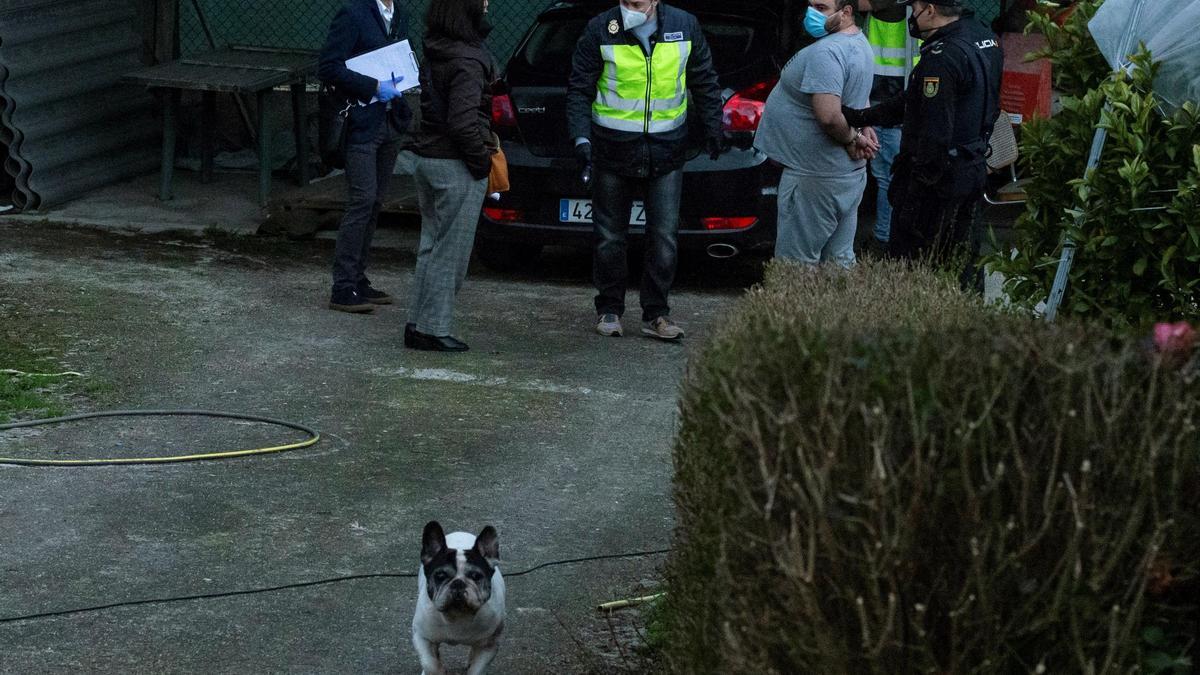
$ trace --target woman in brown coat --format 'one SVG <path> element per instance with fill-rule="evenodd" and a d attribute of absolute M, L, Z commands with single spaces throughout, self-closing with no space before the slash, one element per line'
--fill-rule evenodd
<path fill-rule="evenodd" d="M 483 41 L 490 29 L 485 18 L 488 0 L 438 0 L 430 4 L 427 14 L 423 64 L 420 71 L 422 120 L 409 149 L 417 155 L 414 174 L 422 217 L 421 234 L 405 343 L 408 348 L 435 351 L 467 351 L 467 345 L 451 335 L 454 299 L 466 275 L 478 220 L 485 195 L 493 150 L 490 131 L 491 85 L 496 79 L 496 66 Z"/>

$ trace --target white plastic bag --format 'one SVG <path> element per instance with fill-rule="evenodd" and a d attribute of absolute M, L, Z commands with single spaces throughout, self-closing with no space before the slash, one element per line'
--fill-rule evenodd
<path fill-rule="evenodd" d="M 1162 63 L 1154 86 L 1156 95 L 1169 113 L 1187 101 L 1200 102 L 1200 0 L 1106 0 L 1089 23 L 1089 29 L 1101 52 L 1114 69 L 1127 66 L 1127 54 L 1119 54 L 1122 39 L 1127 30 L 1133 30 L 1130 51 L 1136 51 L 1142 42 L 1146 45 L 1154 59 Z"/>

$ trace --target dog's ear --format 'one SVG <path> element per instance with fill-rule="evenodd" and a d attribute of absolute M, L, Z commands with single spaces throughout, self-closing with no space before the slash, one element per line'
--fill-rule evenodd
<path fill-rule="evenodd" d="M 422 541 L 421 561 L 423 565 L 427 565 L 442 552 L 448 547 L 443 529 L 437 521 L 430 521 L 425 527 L 423 532 Z"/>
<path fill-rule="evenodd" d="M 477 536 L 474 547 L 477 552 L 486 559 L 491 560 L 497 560 L 500 558 L 499 549 L 498 534 L 495 528 L 489 525 L 484 528 L 481 533 Z"/>

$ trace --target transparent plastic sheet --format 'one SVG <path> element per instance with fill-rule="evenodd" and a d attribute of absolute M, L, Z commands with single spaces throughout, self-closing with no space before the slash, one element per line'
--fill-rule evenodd
<path fill-rule="evenodd" d="M 1155 85 L 1155 93 L 1167 111 L 1171 112 L 1187 101 L 1200 102 L 1200 0 L 1106 0 L 1089 24 L 1089 29 L 1101 52 L 1114 69 L 1125 65 L 1127 54 L 1120 54 L 1120 45 L 1126 30 L 1133 29 L 1132 49 L 1136 50 L 1140 42 L 1145 44 L 1155 60 L 1162 63 Z M 1142 6 L 1136 25 L 1131 25 L 1135 8 L 1140 2 Z"/>

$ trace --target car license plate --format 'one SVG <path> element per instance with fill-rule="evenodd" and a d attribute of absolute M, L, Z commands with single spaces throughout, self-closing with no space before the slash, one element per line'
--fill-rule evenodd
<path fill-rule="evenodd" d="M 593 206 L 591 200 L 581 199 L 560 199 L 560 222 L 569 223 L 593 223 Z M 629 223 L 634 226 L 644 227 L 646 223 L 646 216 L 644 203 L 640 201 L 634 201 L 632 207 Z"/>

